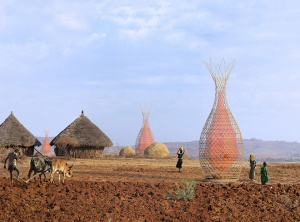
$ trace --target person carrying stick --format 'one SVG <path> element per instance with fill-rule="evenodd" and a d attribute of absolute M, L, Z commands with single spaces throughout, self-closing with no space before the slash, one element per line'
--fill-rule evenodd
<path fill-rule="evenodd" d="M 16 161 L 17 161 L 19 155 L 19 151 L 16 147 L 16 149 L 14 149 L 14 151 L 9 153 L 4 162 L 4 169 L 6 169 L 6 163 L 8 159 L 8 170 L 10 173 L 10 182 L 12 185 L 13 181 L 13 173 L 12 173 L 14 170 L 17 171 L 17 180 L 19 177 L 19 169 L 18 169 Z"/>

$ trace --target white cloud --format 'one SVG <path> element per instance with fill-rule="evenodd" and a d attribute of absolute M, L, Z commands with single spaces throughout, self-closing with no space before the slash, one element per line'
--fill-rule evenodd
<path fill-rule="evenodd" d="M 88 80 L 90 81 L 86 81 L 85 84 L 91 86 L 108 86 L 106 85 L 113 83 L 109 81 L 95 80 Z"/>
<path fill-rule="evenodd" d="M 199 75 L 184 75 L 183 78 L 183 82 L 187 84 L 198 84 L 202 82 L 203 81 L 203 77 Z"/>
<path fill-rule="evenodd" d="M 44 90 L 34 77 L 41 75 L 47 79 L 44 86 L 52 85 L 51 90 L 55 86 L 54 106 L 64 103 L 63 109 L 72 110 L 82 106 L 90 107 L 102 100 L 107 95 L 111 95 L 104 104 L 112 109 L 121 110 L 129 104 L 134 107 L 139 99 L 135 95 L 139 93 L 155 104 L 164 104 L 169 107 L 174 103 L 174 94 L 179 87 L 184 89 L 184 95 L 189 98 L 188 104 L 199 104 L 199 99 L 195 92 L 199 85 L 201 100 L 201 112 L 207 109 L 208 115 L 214 95 L 214 84 L 202 61 L 211 58 L 218 63 L 223 56 L 229 63 L 235 57 L 238 63 L 228 81 L 228 98 L 235 110 L 243 109 L 239 120 L 247 128 L 253 121 L 249 122 L 252 113 L 261 115 L 264 119 L 280 119 L 282 122 L 279 128 L 288 128 L 291 122 L 282 117 L 287 110 L 291 119 L 299 125 L 296 112 L 299 112 L 300 56 L 298 44 L 299 40 L 299 2 L 293 1 L 277 4 L 270 1 L 208 1 L 192 0 L 188 1 L 172 0 L 135 1 L 131 0 L 120 1 L 116 0 L 104 1 L 49 1 L 41 3 L 30 1 L 23 3 L 12 1 L 2 1 L 0 5 L 0 53 L 1 83 L 3 87 L 14 86 L 19 79 L 18 86 L 22 87 L 22 98 L 31 108 L 34 101 L 25 100 L 36 95 L 31 93 L 34 87 L 23 86 L 23 80 L 38 86 L 37 93 Z M 80 87 L 83 96 L 73 101 L 68 97 L 61 103 L 56 98 L 72 90 L 77 92 Z M 9 107 L 19 103 L 8 93 L 1 96 L 9 98 L 10 104 L 3 103 L 3 107 Z M 194 109 L 190 109 L 186 122 L 196 122 L 192 118 Z M 179 94 L 175 97 L 179 104 L 188 101 Z M 260 124 L 263 129 L 262 137 L 273 131 Z M 249 134 L 256 133 L 257 125 L 248 130 Z M 60 85 L 53 80 L 55 76 L 60 76 Z M 187 134 L 193 134 L 194 129 L 186 128 Z M 12 79 L 16 75 L 21 75 L 26 77 Z M 70 84 L 70 75 L 76 84 Z M 33 127 L 41 123 L 32 121 Z M 158 94 L 165 93 L 163 100 Z M 126 92 L 129 99 L 123 100 Z M 108 116 L 108 121 L 116 116 Z M 90 97 L 88 103 L 84 97 Z M 37 106 L 37 112 L 42 113 Z M 293 140 L 300 140 L 294 136 Z"/>
<path fill-rule="evenodd" d="M 91 34 L 89 37 L 88 35 L 87 41 L 88 43 L 92 43 L 102 39 L 105 39 L 106 37 L 106 33 L 95 33 Z"/>
<path fill-rule="evenodd" d="M 72 49 L 67 47 L 68 48 L 64 48 L 62 51 L 62 55 L 66 57 L 67 57 L 73 54 L 74 53 Z"/>
<path fill-rule="evenodd" d="M 131 80 L 131 82 L 134 82 L 139 84 L 152 85 L 159 85 L 166 82 L 167 81 L 167 77 L 165 76 L 149 76 L 151 77 L 141 78 L 136 80 L 134 79 Z"/>
<path fill-rule="evenodd" d="M 50 53 L 51 49 L 51 45 L 41 42 L 32 42 L 34 43 L 16 44 L 17 43 L 4 44 L 0 45 L 0 67 L 8 67 L 10 66 L 15 67 L 17 62 L 18 63 L 24 63 L 24 61 L 34 61 L 39 60 L 44 58 Z"/>
<path fill-rule="evenodd" d="M 108 10 L 102 9 L 103 14 L 101 18 L 115 25 L 119 34 L 122 39 L 126 38 L 129 40 L 143 40 L 155 36 L 161 40 L 159 41 L 171 44 L 179 44 L 183 47 L 187 47 L 190 50 L 201 50 L 209 45 L 206 39 L 197 33 L 190 32 L 195 28 L 200 31 L 205 32 L 208 27 L 211 30 L 216 29 L 207 24 L 212 22 L 208 19 L 210 15 L 205 10 L 197 9 L 198 0 L 187 3 L 179 1 L 153 1 L 141 4 L 131 4 L 127 2 L 127 5 L 118 4 Z"/>
<path fill-rule="evenodd" d="M 130 39 L 134 39 L 133 40 L 141 38 L 146 37 L 149 32 L 149 29 L 145 28 L 140 28 L 138 29 L 120 29 L 119 32 L 120 30 L 120 35 L 124 37 L 126 37 Z"/>
<path fill-rule="evenodd" d="M 124 87 L 126 85 L 141 85 L 156 86 L 167 83 L 171 83 L 169 82 L 173 80 L 172 79 L 168 79 L 167 76 L 162 75 L 160 76 L 152 76 L 137 78 L 139 77 L 119 80 L 114 79 L 110 80 L 91 80 L 85 81 L 86 86 L 87 85 L 94 86 L 107 86 L 111 87 L 113 85 L 120 85 Z"/>
<path fill-rule="evenodd" d="M 63 13 L 65 14 L 61 14 L 57 16 L 56 15 L 56 20 L 58 24 L 66 28 L 73 30 L 81 31 L 87 29 L 87 22 L 83 19 L 79 18 L 79 17 L 77 14 L 73 13 Z"/>

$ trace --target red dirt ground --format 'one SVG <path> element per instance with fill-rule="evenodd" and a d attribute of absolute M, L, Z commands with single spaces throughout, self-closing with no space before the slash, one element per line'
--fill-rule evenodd
<path fill-rule="evenodd" d="M 12 186 L 9 185 L 8 171 L 4 169 L 0 170 L 0 221 L 132 221 L 300 221 L 300 207 L 297 202 L 300 198 L 299 172 L 300 168 L 300 163 L 270 163 L 268 169 L 270 180 L 268 185 L 262 186 L 257 182 L 252 184 L 248 179 L 248 162 L 243 166 L 241 179 L 234 181 L 223 181 L 203 182 L 203 177 L 198 160 L 184 160 L 183 170 L 180 174 L 175 167 L 176 159 L 157 160 L 153 159 L 135 159 L 106 158 L 99 160 L 85 160 L 79 159 L 66 161 L 74 166 L 74 177 L 66 179 L 65 184 L 57 184 L 57 177 L 55 177 L 55 184 L 50 184 L 49 180 L 43 183 L 31 181 L 28 185 L 24 185 L 15 180 Z M 175 189 L 174 184 L 189 178 L 194 178 L 196 182 L 195 197 L 190 200 L 172 200 L 167 197 L 167 191 Z M 30 158 L 23 158 L 18 164 L 21 171 L 21 177 L 27 179 Z M 259 165 L 256 172 L 259 173 Z"/>

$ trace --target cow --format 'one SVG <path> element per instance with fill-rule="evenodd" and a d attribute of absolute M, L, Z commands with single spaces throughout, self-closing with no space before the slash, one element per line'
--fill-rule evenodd
<path fill-rule="evenodd" d="M 64 160 L 59 159 L 55 159 L 53 160 L 52 161 L 51 174 L 50 178 L 51 183 L 54 183 L 53 179 L 54 173 L 58 172 L 59 185 L 60 183 L 60 174 L 63 174 L 63 183 L 64 185 L 65 176 L 69 177 L 73 177 L 73 173 L 72 169 L 73 165 L 69 166 L 68 165 Z"/>
<path fill-rule="evenodd" d="M 51 160 L 46 159 L 43 157 L 33 157 L 30 162 L 30 168 L 28 173 L 28 177 L 30 181 L 30 177 L 33 170 L 34 172 L 34 177 L 37 173 L 41 173 L 39 174 L 40 180 L 41 183 L 42 181 L 42 179 L 41 178 L 43 173 L 44 177 L 44 181 L 46 181 L 46 172 L 50 172 L 51 170 Z M 35 180 L 36 182 L 36 178 L 34 178 Z"/>

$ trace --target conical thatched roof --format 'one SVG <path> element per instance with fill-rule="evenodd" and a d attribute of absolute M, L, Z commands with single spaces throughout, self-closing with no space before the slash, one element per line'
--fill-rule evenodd
<path fill-rule="evenodd" d="M 92 147 L 96 148 L 103 147 L 109 147 L 113 145 L 109 137 L 104 133 L 84 115 L 83 110 L 81 116 L 79 117 L 61 132 L 51 141 L 50 145 L 54 145 L 58 147 Z"/>
<path fill-rule="evenodd" d="M 27 147 L 40 146 L 41 144 L 39 140 L 21 124 L 13 114 L 12 111 L 11 113 L 0 126 L 0 146 L 3 147 Z"/>

